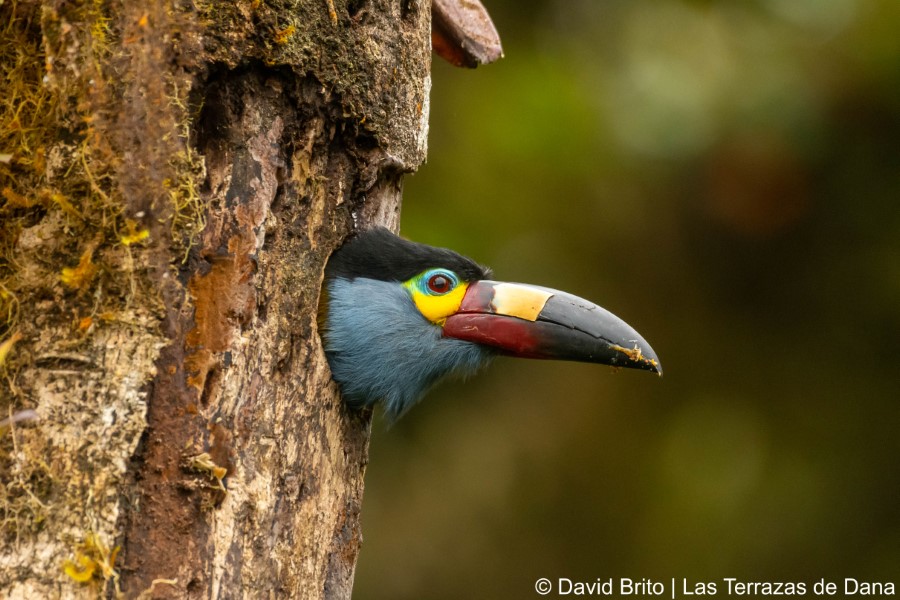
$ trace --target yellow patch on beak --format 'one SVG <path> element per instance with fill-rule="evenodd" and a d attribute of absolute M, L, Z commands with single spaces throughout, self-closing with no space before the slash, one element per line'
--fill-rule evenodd
<path fill-rule="evenodd" d="M 532 322 L 536 321 L 540 313 L 543 309 L 548 299 L 553 296 L 553 293 L 533 287 L 507 283 L 501 283 L 494 286 L 494 296 L 491 303 L 497 314 L 520 318 Z"/>
<path fill-rule="evenodd" d="M 443 326 L 447 318 L 457 312 L 461 304 L 469 285 L 465 283 L 459 283 L 454 289 L 443 295 L 435 296 L 424 294 L 413 287 L 410 288 L 412 298 L 416 306 L 423 316 L 433 323 L 438 325 Z"/>

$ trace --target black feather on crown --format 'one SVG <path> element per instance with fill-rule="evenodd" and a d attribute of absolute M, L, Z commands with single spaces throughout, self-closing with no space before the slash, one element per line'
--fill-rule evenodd
<path fill-rule="evenodd" d="M 435 268 L 445 268 L 457 274 L 465 282 L 491 278 L 491 269 L 479 265 L 470 259 L 448 249 L 434 247 L 406 240 L 392 233 L 386 228 L 378 227 L 360 233 L 346 242 L 331 257 L 326 268 L 326 277 L 330 278 L 337 277 L 346 279 L 365 278 L 386 281 L 405 281 L 428 269 Z"/>

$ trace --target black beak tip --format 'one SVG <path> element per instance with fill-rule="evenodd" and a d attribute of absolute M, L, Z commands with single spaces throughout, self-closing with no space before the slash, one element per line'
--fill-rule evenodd
<path fill-rule="evenodd" d="M 650 346 L 644 343 L 643 347 L 639 343 L 635 342 L 632 347 L 627 347 L 611 343 L 610 348 L 617 353 L 617 360 L 613 362 L 613 366 L 620 366 L 624 367 L 650 371 L 662 377 L 663 371 L 661 364 L 656 354 Z"/>

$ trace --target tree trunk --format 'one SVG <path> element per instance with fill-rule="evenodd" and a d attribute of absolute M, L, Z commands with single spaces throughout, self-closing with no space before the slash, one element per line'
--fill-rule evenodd
<path fill-rule="evenodd" d="M 349 597 L 361 538 L 359 520 L 371 414 L 350 412 L 341 401 L 320 345 L 316 317 L 323 269 L 328 256 L 350 232 L 379 223 L 397 229 L 402 176 L 423 162 L 426 146 L 430 59 L 429 4 L 415 0 L 250 0 L 226 3 L 179 0 L 6 2 L 0 3 L 0 73 L 9 84 L 0 101 L 0 234 L 0 420 L 0 572 L 0 596 L 8 598 L 93 597 L 121 593 L 127 597 Z"/>

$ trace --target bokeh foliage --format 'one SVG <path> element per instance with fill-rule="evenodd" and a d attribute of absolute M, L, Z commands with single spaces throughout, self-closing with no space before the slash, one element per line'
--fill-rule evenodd
<path fill-rule="evenodd" d="M 444 385 L 391 430 L 375 425 L 363 515 L 365 539 L 354 592 L 357 598 L 473 598 L 532 597 L 535 579 L 629 577 L 811 581 L 846 577 L 897 582 L 900 559 L 900 435 L 898 400 L 900 333 L 900 5 L 893 0 L 623 1 L 565 0 L 530 3 L 488 2 L 503 39 L 507 58 L 473 73 L 434 63 L 429 163 L 407 182 L 401 232 L 416 240 L 452 247 L 494 267 L 497 278 L 549 285 L 593 299 L 632 323 L 655 347 L 666 371 L 662 381 L 638 372 L 613 373 L 595 366 L 502 359 L 470 382 Z"/>

